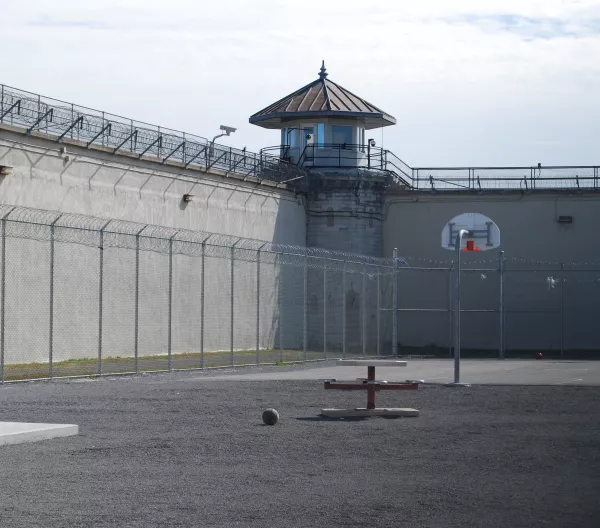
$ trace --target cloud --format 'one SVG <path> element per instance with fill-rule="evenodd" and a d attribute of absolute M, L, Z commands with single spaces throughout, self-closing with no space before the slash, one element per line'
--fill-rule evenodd
<path fill-rule="evenodd" d="M 111 27 L 107 23 L 97 20 L 62 19 L 50 16 L 46 14 L 33 19 L 27 22 L 26 25 L 36 27 L 41 27 L 63 29 L 77 28 L 92 29 L 108 29 Z"/>
<path fill-rule="evenodd" d="M 462 15 L 452 19 L 446 19 L 451 23 L 468 24 L 473 25 L 485 30 L 502 31 L 516 34 L 526 39 L 580 38 L 596 35 L 600 35 L 600 19 L 570 21 L 544 17 L 536 18 L 514 14 L 502 14 L 472 15 Z"/>
<path fill-rule="evenodd" d="M 86 1 L 4 0 L 0 20 L 0 82 L 67 101 L 205 137 L 213 137 L 221 123 L 239 128 L 227 143 L 256 151 L 279 141 L 279 134 L 249 124 L 247 119 L 253 113 L 315 79 L 324 58 L 331 78 L 396 117 L 399 125 L 383 130 L 385 145 L 408 162 L 418 164 L 525 164 L 541 158 L 546 163 L 598 163 L 596 123 L 600 122 L 600 60 L 600 4 L 595 0 L 453 0 L 422 0 L 418 2 L 346 0 L 304 0 L 301 9 L 287 0 L 229 0 L 225 2 L 199 2 L 191 0 L 121 0 Z M 374 135 L 380 144 L 380 130 Z"/>

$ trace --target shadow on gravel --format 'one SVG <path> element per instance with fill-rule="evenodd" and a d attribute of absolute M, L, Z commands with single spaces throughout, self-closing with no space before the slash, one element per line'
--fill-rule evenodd
<path fill-rule="evenodd" d="M 306 417 L 299 417 L 295 420 L 301 421 L 305 421 L 320 422 L 324 421 L 335 422 L 351 422 L 364 421 L 370 417 L 353 417 L 339 418 L 335 418 L 324 416 L 318 415 L 320 416 Z"/>

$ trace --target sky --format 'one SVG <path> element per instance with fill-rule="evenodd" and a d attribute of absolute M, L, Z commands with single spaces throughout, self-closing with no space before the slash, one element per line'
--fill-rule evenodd
<path fill-rule="evenodd" d="M 248 124 L 249 116 L 317 78 L 321 60 L 325 60 L 329 78 L 396 117 L 397 125 L 371 132 L 374 139 L 413 167 L 447 166 L 578 165 L 600 164 L 600 0 L 379 0 L 375 2 L 348 0 L 224 0 L 217 2 L 186 0 L 155 1 L 151 0 L 2 0 L 0 23 L 0 83 L 145 122 L 212 138 L 222 124 L 237 127 L 237 132 L 221 143 L 254 151 L 279 143 L 279 133 Z"/>

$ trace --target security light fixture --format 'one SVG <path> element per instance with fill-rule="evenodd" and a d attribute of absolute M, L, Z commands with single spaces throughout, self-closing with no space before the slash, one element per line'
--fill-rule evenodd
<path fill-rule="evenodd" d="M 237 129 L 236 128 L 223 125 L 221 125 L 220 128 L 220 130 L 224 131 L 227 136 L 228 134 L 228 136 L 232 133 L 236 132 Z"/>
<path fill-rule="evenodd" d="M 235 132 L 237 129 L 233 127 L 231 127 L 224 125 L 220 125 L 220 129 L 223 132 L 219 134 L 214 137 L 211 142 L 211 152 L 212 150 L 212 146 L 217 138 L 224 136 L 230 136 L 230 134 Z"/>
<path fill-rule="evenodd" d="M 0 176 L 8 176 L 12 173 L 13 167 L 9 166 L 0 166 Z"/>
<path fill-rule="evenodd" d="M 194 198 L 194 195 L 190 194 L 184 194 L 183 197 L 183 201 L 187 203 L 192 202 Z"/>

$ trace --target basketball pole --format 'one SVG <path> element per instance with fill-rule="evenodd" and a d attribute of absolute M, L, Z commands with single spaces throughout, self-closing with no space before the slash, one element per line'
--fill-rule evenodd
<path fill-rule="evenodd" d="M 454 332 L 455 336 L 454 357 L 454 382 L 447 385 L 449 386 L 458 387 L 470 386 L 460 382 L 460 313 L 461 305 L 460 301 L 461 265 L 461 243 L 463 237 L 469 235 L 469 231 L 462 229 L 456 234 L 455 246 L 457 265 L 456 274 L 455 317 L 455 325 Z"/>

